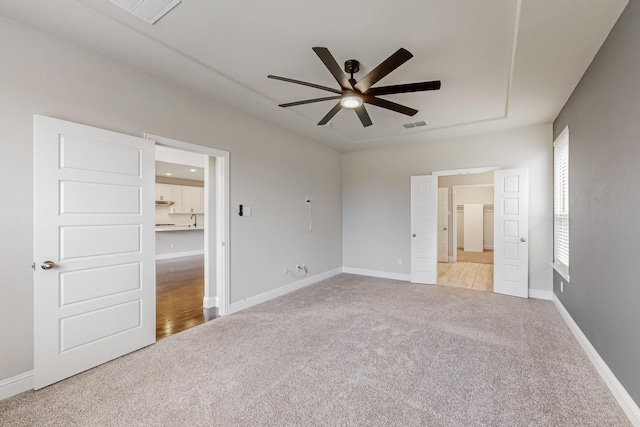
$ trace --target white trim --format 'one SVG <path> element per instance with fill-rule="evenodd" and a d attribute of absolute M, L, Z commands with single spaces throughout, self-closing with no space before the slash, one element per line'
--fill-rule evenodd
<path fill-rule="evenodd" d="M 231 303 L 229 307 L 229 315 L 253 306 L 281 296 L 331 277 L 335 276 L 342 273 L 342 268 L 337 268 L 332 270 L 288 284 L 279 287 L 244 299 L 243 300 Z"/>
<path fill-rule="evenodd" d="M 568 269 L 564 265 L 557 263 L 552 262 L 550 264 L 555 271 L 565 279 L 567 283 L 570 283 L 570 277 Z"/>
<path fill-rule="evenodd" d="M 211 147 L 186 142 L 156 135 L 145 133 L 144 137 L 154 141 L 157 145 L 205 155 L 216 158 L 216 179 L 215 228 L 216 232 L 215 239 L 216 266 L 215 293 L 211 287 L 211 277 L 205 277 L 205 296 L 216 295 L 219 302 L 217 315 L 222 316 L 229 314 L 230 282 L 229 274 L 230 268 L 229 243 L 229 208 L 230 156 L 229 152 Z M 205 248 L 211 247 L 213 242 L 209 242 L 210 232 L 205 232 Z M 205 255 L 205 271 L 211 271 L 207 267 L 210 261 Z M 205 212 L 208 208 L 209 198 L 205 198 Z M 212 215 L 207 215 L 212 219 Z"/>
<path fill-rule="evenodd" d="M 13 377 L 0 381 L 0 400 L 3 400 L 26 391 L 33 390 L 33 371 L 29 371 L 22 374 L 17 375 Z"/>
<path fill-rule="evenodd" d="M 448 262 L 456 262 L 456 260 L 454 256 L 449 256 L 448 258 Z"/>
<path fill-rule="evenodd" d="M 553 292 L 551 291 L 547 291 L 529 288 L 528 293 L 528 297 L 531 298 L 546 300 L 552 300 L 553 298 Z"/>
<path fill-rule="evenodd" d="M 218 298 L 216 297 L 204 297 L 203 300 L 203 307 L 206 308 L 210 308 L 217 307 L 218 305 Z"/>
<path fill-rule="evenodd" d="M 381 278 L 411 282 L 411 275 L 409 274 L 389 272 L 380 271 L 347 267 L 343 267 L 343 271 L 344 273 Z"/>
<path fill-rule="evenodd" d="M 607 365 L 573 319 L 569 313 L 555 294 L 553 294 L 553 301 L 570 329 L 584 350 L 594 366 L 633 425 L 639 427 L 640 425 L 640 409 Z"/>
<path fill-rule="evenodd" d="M 454 175 L 473 174 L 477 174 L 495 171 L 502 169 L 499 167 L 480 167 L 478 168 L 457 169 L 451 170 L 434 171 L 430 174 L 437 176 L 449 176 Z"/>
<path fill-rule="evenodd" d="M 203 250 L 199 250 L 179 252 L 163 254 L 157 254 L 155 258 L 157 260 L 164 260 L 176 258 L 192 256 L 199 255 L 204 255 L 204 248 Z"/>

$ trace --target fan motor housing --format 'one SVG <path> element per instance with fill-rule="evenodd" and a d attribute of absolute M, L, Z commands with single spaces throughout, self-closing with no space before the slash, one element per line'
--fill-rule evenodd
<path fill-rule="evenodd" d="M 359 61 L 354 59 L 350 59 L 346 61 L 345 60 L 344 68 L 345 72 L 352 74 L 358 73 L 359 71 Z"/>

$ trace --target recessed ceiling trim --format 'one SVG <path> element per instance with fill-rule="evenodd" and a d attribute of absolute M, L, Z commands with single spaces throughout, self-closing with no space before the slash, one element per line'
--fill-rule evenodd
<path fill-rule="evenodd" d="M 181 2 L 181 0 L 110 0 L 110 2 L 131 13 L 149 24 L 153 24 L 166 14 Z"/>

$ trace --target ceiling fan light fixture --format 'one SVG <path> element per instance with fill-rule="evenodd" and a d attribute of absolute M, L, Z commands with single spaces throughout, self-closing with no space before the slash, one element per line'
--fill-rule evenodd
<path fill-rule="evenodd" d="M 362 106 L 363 102 L 362 96 L 354 92 L 350 92 L 352 93 L 347 93 L 341 96 L 340 103 L 343 108 L 347 108 L 352 109 Z"/>

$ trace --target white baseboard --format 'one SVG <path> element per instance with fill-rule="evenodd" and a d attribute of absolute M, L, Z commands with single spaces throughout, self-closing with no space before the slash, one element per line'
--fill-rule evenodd
<path fill-rule="evenodd" d="M 318 282 L 325 279 L 335 276 L 343 272 L 342 268 L 337 268 L 332 270 L 288 284 L 279 287 L 271 290 L 230 304 L 229 309 L 229 315 L 250 307 L 286 294 Z"/>
<path fill-rule="evenodd" d="M 547 300 L 552 300 L 554 295 L 552 291 L 546 291 L 535 289 L 529 289 L 528 292 L 528 296 L 531 298 Z"/>
<path fill-rule="evenodd" d="M 199 255 L 203 255 L 204 254 L 204 250 L 194 250 L 196 251 L 191 251 L 179 252 L 163 254 L 157 254 L 155 259 L 158 260 L 163 260 L 183 257 Z"/>
<path fill-rule="evenodd" d="M 411 282 L 411 275 L 409 274 L 389 272 L 380 271 L 347 267 L 343 267 L 343 271 L 344 273 L 360 275 L 374 277 Z"/>
<path fill-rule="evenodd" d="M 203 307 L 205 308 L 209 308 L 218 307 L 218 297 L 204 297 L 203 300 Z"/>
<path fill-rule="evenodd" d="M 586 353 L 596 369 L 633 425 L 637 427 L 640 427 L 640 409 L 607 365 L 573 319 L 569 313 L 554 293 L 552 300 L 574 335 Z"/>
<path fill-rule="evenodd" d="M 23 392 L 33 389 L 33 370 L 1 381 L 0 382 L 0 401 Z"/>

